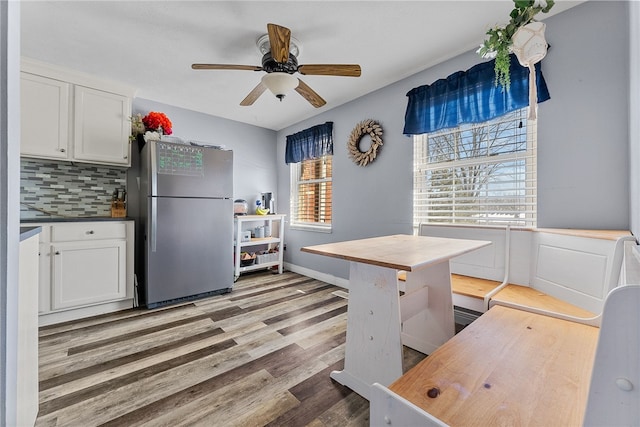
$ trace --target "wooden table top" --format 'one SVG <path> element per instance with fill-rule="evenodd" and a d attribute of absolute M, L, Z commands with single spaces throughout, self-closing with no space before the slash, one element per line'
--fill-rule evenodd
<path fill-rule="evenodd" d="M 414 271 L 491 244 L 490 241 L 445 238 L 409 235 L 393 235 L 303 247 L 301 251 L 390 268 L 399 270 Z"/>
<path fill-rule="evenodd" d="M 451 426 L 489 426 L 493 425 L 542 426 L 582 426 L 599 330 L 594 327 L 500 306 L 495 306 L 426 358 L 388 388 Z"/>
<path fill-rule="evenodd" d="M 620 238 L 632 236 L 631 232 L 627 230 L 596 230 L 574 229 L 564 229 L 542 228 L 536 228 L 535 231 L 556 234 L 560 234 L 581 237 L 609 240 L 616 240 Z"/>

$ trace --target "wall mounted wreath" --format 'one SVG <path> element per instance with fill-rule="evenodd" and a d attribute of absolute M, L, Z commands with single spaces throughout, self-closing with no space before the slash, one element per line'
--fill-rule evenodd
<path fill-rule="evenodd" d="M 370 119 L 366 119 L 355 126 L 350 135 L 348 143 L 349 156 L 354 162 L 360 166 L 365 166 L 374 161 L 380 148 L 383 144 L 382 136 L 383 132 L 382 128 L 377 121 Z M 371 139 L 371 144 L 367 151 L 361 151 L 360 146 L 361 138 L 367 134 Z"/>

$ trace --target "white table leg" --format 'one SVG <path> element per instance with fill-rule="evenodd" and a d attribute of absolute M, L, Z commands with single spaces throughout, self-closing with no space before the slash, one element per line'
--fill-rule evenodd
<path fill-rule="evenodd" d="M 402 375 L 402 346 L 400 324 L 400 311 L 396 270 L 372 265 L 350 262 L 349 294 L 345 357 L 345 365 L 343 371 L 333 371 L 330 377 L 350 388 L 369 400 L 370 386 L 375 382 L 388 386 Z"/>
<path fill-rule="evenodd" d="M 426 287 L 428 288 L 428 298 L 425 298 L 425 307 L 414 316 L 404 321 L 402 325 L 402 344 L 428 355 L 455 335 L 455 326 L 450 278 L 449 262 L 448 260 L 420 270 L 407 273 L 406 286 L 406 292 L 403 298 L 412 298 L 412 293 Z M 424 298 L 424 292 L 418 292 L 418 297 Z"/>

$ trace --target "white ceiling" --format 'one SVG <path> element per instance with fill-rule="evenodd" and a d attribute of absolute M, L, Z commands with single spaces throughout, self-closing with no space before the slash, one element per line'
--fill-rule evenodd
<path fill-rule="evenodd" d="M 481 1 L 123 1 L 28 1 L 21 2 L 21 39 L 23 56 L 103 77 L 138 88 L 136 96 L 266 128 L 278 130 L 371 92 L 478 46 L 490 26 L 506 23 L 513 4 L 511 0 Z M 254 43 L 265 32 L 267 22 L 289 27 L 303 47 L 298 59 L 299 64 L 356 63 L 362 66 L 362 77 L 299 76 L 328 102 L 318 110 L 293 91 L 281 103 L 267 91 L 251 107 L 242 107 L 238 104 L 257 84 L 264 73 L 251 71 L 215 71 L 191 70 L 191 63 L 209 63 L 261 65 L 261 56 Z M 565 10 L 581 2 L 563 1 L 556 3 L 549 16 Z"/>

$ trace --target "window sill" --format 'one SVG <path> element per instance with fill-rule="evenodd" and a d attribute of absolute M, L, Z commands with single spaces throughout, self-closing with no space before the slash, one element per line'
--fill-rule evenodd
<path fill-rule="evenodd" d="M 331 227 L 323 226 L 299 224 L 290 224 L 290 230 L 307 231 L 323 233 L 332 233 L 332 229 Z"/>

